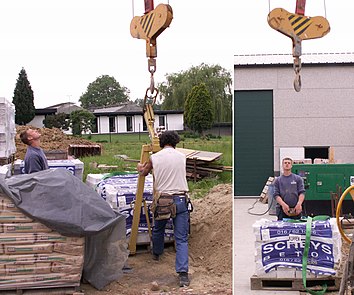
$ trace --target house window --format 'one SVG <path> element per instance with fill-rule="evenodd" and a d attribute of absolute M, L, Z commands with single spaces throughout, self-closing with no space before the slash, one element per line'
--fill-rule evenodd
<path fill-rule="evenodd" d="M 116 131 L 115 121 L 115 117 L 109 117 L 109 132 L 111 133 L 115 133 Z"/>
<path fill-rule="evenodd" d="M 305 158 L 311 158 L 313 163 L 315 158 L 328 159 L 329 159 L 329 147 L 327 146 L 323 147 L 319 146 L 315 147 L 305 147 Z"/>
<path fill-rule="evenodd" d="M 126 116 L 126 120 L 127 132 L 132 131 L 133 131 L 133 123 L 132 116 Z"/>
<path fill-rule="evenodd" d="M 159 126 L 166 126 L 165 121 L 165 116 L 159 116 Z"/>
<path fill-rule="evenodd" d="M 143 119 L 143 131 L 147 131 L 147 125 L 145 119 Z"/>
<path fill-rule="evenodd" d="M 92 130 L 92 133 L 98 133 L 98 119 L 96 116 L 94 120 L 93 121 L 92 128 L 91 132 Z"/>

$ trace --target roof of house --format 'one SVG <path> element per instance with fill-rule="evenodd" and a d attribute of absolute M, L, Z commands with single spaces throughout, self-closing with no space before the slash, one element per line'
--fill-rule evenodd
<path fill-rule="evenodd" d="M 291 53 L 287 54 L 252 54 L 234 55 L 234 67 L 271 66 L 288 66 L 293 65 L 293 57 Z M 312 66 L 317 65 L 321 66 L 326 65 L 354 65 L 354 52 L 349 52 L 347 53 L 304 53 L 300 56 L 302 65 L 310 65 Z"/>
<path fill-rule="evenodd" d="M 53 108 L 42 108 L 40 109 L 35 109 L 35 115 L 52 115 L 56 113 L 57 109 Z"/>
<path fill-rule="evenodd" d="M 126 114 L 127 115 L 143 115 L 143 108 L 137 105 L 133 102 L 128 102 L 119 105 L 107 107 L 105 108 L 101 108 L 93 110 L 93 114 L 97 116 L 102 116 L 112 115 L 110 116 Z M 183 113 L 183 111 L 171 110 L 155 110 L 154 112 L 157 114 L 178 114 Z"/>
<path fill-rule="evenodd" d="M 78 106 L 74 103 L 70 102 L 64 102 L 66 103 L 62 103 L 47 107 L 46 109 L 56 109 L 57 114 L 58 113 L 62 113 L 69 114 L 74 111 L 83 109 L 83 108 Z"/>
<path fill-rule="evenodd" d="M 94 115 L 108 115 L 125 114 L 129 113 L 130 114 L 141 114 L 142 112 L 142 108 L 132 102 L 127 102 L 122 104 L 111 106 L 103 108 L 99 108 L 92 111 Z"/>

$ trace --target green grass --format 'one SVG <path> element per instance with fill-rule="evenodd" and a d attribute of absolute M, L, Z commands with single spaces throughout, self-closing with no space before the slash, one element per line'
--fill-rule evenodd
<path fill-rule="evenodd" d="M 87 174 L 95 173 L 114 172 L 136 171 L 136 162 L 125 161 L 117 156 L 124 155 L 131 159 L 140 160 L 141 150 L 143 144 L 150 144 L 150 140 L 147 134 L 113 134 L 111 135 L 94 135 L 85 137 L 95 142 L 99 142 L 102 146 L 102 156 L 96 156 L 79 158 L 84 164 L 84 182 L 86 179 Z M 181 140 L 177 147 L 182 148 L 205 151 L 218 152 L 223 154 L 218 163 L 225 166 L 232 166 L 232 137 L 228 136 L 210 139 L 190 138 L 184 138 L 182 133 Z M 209 178 L 205 178 L 198 182 L 189 181 L 189 188 L 191 192 L 192 198 L 199 198 L 203 196 L 214 186 L 221 183 L 232 183 L 232 172 L 226 171 Z M 111 166 L 117 166 L 119 167 L 108 170 L 104 170 L 92 168 L 91 162 L 99 164 L 105 164 Z"/>

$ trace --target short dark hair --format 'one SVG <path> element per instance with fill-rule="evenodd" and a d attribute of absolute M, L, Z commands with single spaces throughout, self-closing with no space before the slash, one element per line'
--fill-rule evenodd
<path fill-rule="evenodd" d="M 174 149 L 179 142 L 180 142 L 180 138 L 176 131 L 166 131 L 162 133 L 159 138 L 160 142 L 160 147 L 163 148 L 167 145 L 171 145 Z"/>
<path fill-rule="evenodd" d="M 24 131 L 20 133 L 20 138 L 23 143 L 27 145 L 29 145 L 29 142 L 27 130 Z"/>
<path fill-rule="evenodd" d="M 291 161 L 292 164 L 293 162 L 293 161 L 290 157 L 287 157 L 283 158 L 282 162 L 284 162 L 286 160 Z"/>

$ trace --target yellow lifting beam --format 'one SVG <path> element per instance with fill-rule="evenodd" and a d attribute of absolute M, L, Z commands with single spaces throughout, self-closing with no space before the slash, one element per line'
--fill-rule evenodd
<path fill-rule="evenodd" d="M 311 39 L 320 38 L 326 35 L 330 30 L 330 25 L 326 18 L 320 16 L 310 17 L 302 15 L 304 12 L 305 1 L 297 0 L 296 13 L 291 13 L 282 8 L 274 8 L 268 15 L 268 23 L 270 27 L 291 38 L 293 46 L 294 69 L 295 73 L 294 88 L 298 93 L 301 89 L 301 80 L 300 75 L 301 65 L 301 61 L 300 57 L 302 53 L 301 50 L 301 41 Z"/>
<path fill-rule="evenodd" d="M 140 163 L 144 163 L 148 161 L 151 153 L 160 151 L 159 138 L 155 131 L 154 126 L 155 119 L 154 115 L 153 106 L 156 100 L 158 93 L 158 91 L 154 84 L 154 78 L 153 76 L 156 70 L 156 62 L 155 58 L 157 55 L 156 39 L 170 24 L 173 18 L 173 15 L 171 6 L 166 4 L 159 4 L 155 9 L 151 10 L 144 15 L 134 17 L 131 22 L 130 29 L 131 35 L 135 38 L 146 40 L 146 55 L 148 58 L 148 70 L 151 74 L 150 81 L 150 87 L 146 90 L 143 109 L 144 117 L 150 137 L 151 143 L 142 146 L 140 159 Z M 145 200 L 143 199 L 145 176 L 139 174 L 138 179 L 136 196 L 133 211 L 133 219 L 129 244 L 130 255 L 136 254 L 136 247 L 140 218 L 140 214 L 143 205 L 148 227 L 149 235 L 151 239 L 151 230 L 147 206 Z"/>

